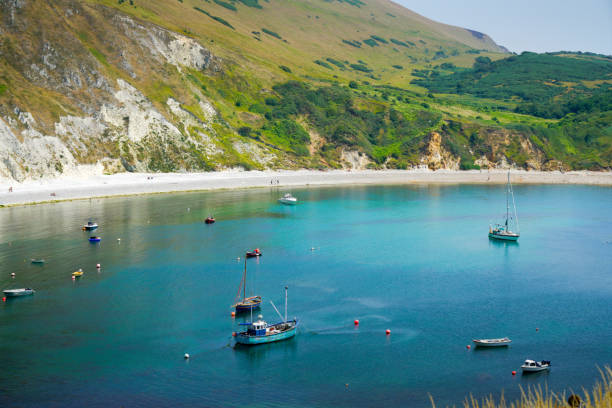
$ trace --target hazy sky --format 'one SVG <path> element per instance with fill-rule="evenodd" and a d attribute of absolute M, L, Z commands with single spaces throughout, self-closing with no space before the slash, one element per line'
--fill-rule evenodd
<path fill-rule="evenodd" d="M 531 51 L 540 52 L 566 50 L 577 51 L 588 51 L 612 55 L 612 0 L 508 0 L 504 1 L 494 0 L 392 0 L 426 17 L 444 23 L 471 29 L 485 33 L 492 37 L 494 41 L 514 52 Z"/>

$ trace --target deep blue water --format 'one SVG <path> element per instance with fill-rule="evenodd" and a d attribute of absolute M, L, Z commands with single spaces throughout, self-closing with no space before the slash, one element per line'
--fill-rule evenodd
<path fill-rule="evenodd" d="M 0 405 L 69 407 L 244 406 L 289 407 L 430 406 L 429 393 L 438 406 L 460 404 L 466 396 L 504 395 L 509 400 L 519 396 L 520 387 L 544 385 L 554 390 L 589 388 L 599 377 L 598 368 L 612 362 L 612 188 L 580 186 L 514 186 L 522 234 L 518 244 L 493 242 L 487 238 L 488 223 L 499 220 L 505 207 L 504 186 L 414 186 L 293 189 L 301 204 L 290 208 L 275 203 L 284 189 L 179 194 L 83 201 L 0 209 L 0 288 L 32 286 L 38 292 L 32 297 L 0 303 Z M 282 310 L 285 284 L 289 286 L 289 315 L 301 319 L 297 337 L 284 342 L 250 348 L 231 348 L 232 333 L 243 318 L 231 319 L 230 310 L 242 275 L 244 251 L 258 247 L 264 254 L 260 260 L 248 260 L 249 286 L 265 298 L 261 312 L 268 321 L 279 320 L 269 303 L 270 299 Z M 466 350 L 472 337 L 512 337 L 510 349 Z M 518 369 L 525 358 L 553 360 L 551 372 L 523 377 Z M 100 223 L 101 244 L 90 244 L 79 227 L 91 216 Z M 80 267 L 86 272 L 80 280 L 71 281 L 71 272 Z M 219 221 L 210 227 L 201 221 L 212 212 Z M 29 258 L 46 258 L 45 266 L 31 265 Z"/>

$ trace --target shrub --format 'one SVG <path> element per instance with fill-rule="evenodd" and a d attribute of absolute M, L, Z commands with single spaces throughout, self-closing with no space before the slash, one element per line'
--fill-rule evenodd
<path fill-rule="evenodd" d="M 282 65 L 280 65 L 279 68 L 284 71 L 288 73 L 292 73 L 291 69 L 289 67 Z"/>
<path fill-rule="evenodd" d="M 282 37 L 277 33 L 273 31 L 266 29 L 267 28 L 262 28 L 262 31 L 267 34 L 278 39 L 282 39 Z"/>

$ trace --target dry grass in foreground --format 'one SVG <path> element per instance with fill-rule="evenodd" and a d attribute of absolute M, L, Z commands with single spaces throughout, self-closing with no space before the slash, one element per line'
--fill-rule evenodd
<path fill-rule="evenodd" d="M 558 395 L 547 390 L 543 390 L 539 387 L 534 389 L 528 388 L 527 392 L 521 389 L 521 396 L 520 400 L 513 402 L 507 402 L 502 395 L 497 403 L 492 396 L 479 401 L 471 396 L 463 403 L 464 408 L 575 408 L 612 408 L 612 370 L 608 365 L 601 371 L 601 380 L 595 384 L 590 392 L 583 388 L 582 393 L 566 395 L 565 393 Z M 432 398 L 432 407 L 436 407 Z"/>

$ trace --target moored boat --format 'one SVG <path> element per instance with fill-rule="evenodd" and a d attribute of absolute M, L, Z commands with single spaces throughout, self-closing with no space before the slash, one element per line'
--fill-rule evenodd
<path fill-rule="evenodd" d="M 34 264 L 44 264 L 45 262 L 45 260 L 43 259 L 33 259 L 35 258 L 31 259 L 31 263 Z"/>
<path fill-rule="evenodd" d="M 297 198 L 293 197 L 290 193 L 286 193 L 283 197 L 279 198 L 279 202 L 286 205 L 293 205 L 297 204 Z"/>
<path fill-rule="evenodd" d="M 99 242 L 101 241 L 101 237 L 97 236 L 91 236 L 93 237 L 89 237 L 89 242 Z"/>
<path fill-rule="evenodd" d="M 285 286 L 285 314 L 284 319 L 271 301 L 272 305 L 281 318 L 281 322 L 273 324 L 269 324 L 263 320 L 262 315 L 258 316 L 258 320 L 240 324 L 247 326 L 247 330 L 236 334 L 236 342 L 245 345 L 253 345 L 264 344 L 289 339 L 295 336 L 298 325 L 298 320 L 294 318 L 293 320 L 287 320 L 287 286 Z"/>
<path fill-rule="evenodd" d="M 215 223 L 215 218 L 211 216 L 210 216 L 206 218 L 205 221 L 206 224 L 211 224 Z"/>
<path fill-rule="evenodd" d="M 504 224 L 496 224 L 495 227 L 491 226 L 490 225 L 488 237 L 494 239 L 510 241 L 517 241 L 520 235 L 516 207 L 511 183 L 510 182 L 510 174 L 508 171 L 508 179 L 506 189 L 506 216 Z M 514 211 L 514 217 L 511 216 L 509 209 L 510 197 L 511 195 Z M 516 232 L 511 231 L 510 226 L 512 219 L 514 219 L 514 223 L 516 227 Z"/>
<path fill-rule="evenodd" d="M 85 230 L 90 231 L 94 230 L 98 228 L 98 224 L 94 222 L 90 221 L 88 221 L 88 223 L 84 225 L 83 225 L 82 229 Z"/>
<path fill-rule="evenodd" d="M 29 288 L 20 288 L 18 289 L 11 289 L 3 290 L 3 294 L 7 297 L 13 297 L 26 296 L 34 294 L 35 292 L 33 289 Z"/>
<path fill-rule="evenodd" d="M 552 362 L 543 360 L 539 362 L 532 360 L 527 359 L 520 368 L 525 372 L 535 372 L 544 371 L 550 369 L 551 363 Z"/>
<path fill-rule="evenodd" d="M 256 249 L 252 251 L 248 251 L 246 252 L 246 256 L 247 258 L 256 257 L 262 256 L 262 254 L 258 247 Z"/>
<path fill-rule="evenodd" d="M 509 346 L 511 342 L 510 338 L 504 337 L 506 338 L 490 339 L 473 339 L 473 343 L 474 343 L 476 347 L 498 347 Z"/>
<path fill-rule="evenodd" d="M 235 308 L 236 313 L 251 311 L 260 307 L 262 300 L 261 296 L 257 295 L 246 297 L 247 270 L 246 266 L 246 257 L 245 259 L 243 276 L 241 281 L 236 298 L 237 302 L 231 307 Z M 238 301 L 240 294 L 242 290 L 242 299 Z"/>
<path fill-rule="evenodd" d="M 83 274 L 84 273 L 81 268 L 79 270 L 72 273 L 72 276 L 75 277 L 81 277 Z"/>

